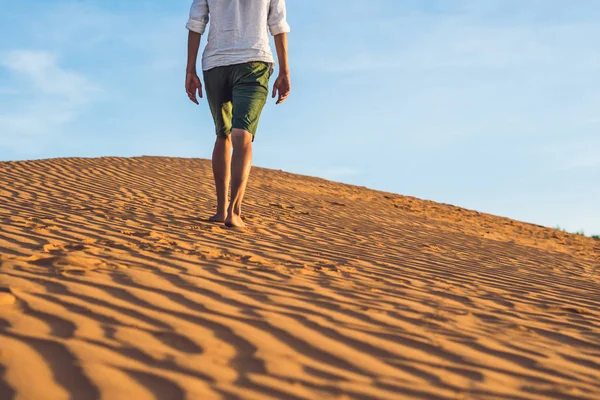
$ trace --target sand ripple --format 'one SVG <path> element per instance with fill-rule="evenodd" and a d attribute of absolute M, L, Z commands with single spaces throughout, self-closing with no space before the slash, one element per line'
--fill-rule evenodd
<path fill-rule="evenodd" d="M 66 159 L 0 163 L 0 398 L 39 399 L 211 399 L 215 398 L 282 399 L 600 399 L 600 241 L 436 203 L 270 170 L 254 168 L 245 209 L 250 230 L 240 233 L 206 222 L 213 204 L 210 164 L 204 160 L 145 157 L 137 158 Z"/>

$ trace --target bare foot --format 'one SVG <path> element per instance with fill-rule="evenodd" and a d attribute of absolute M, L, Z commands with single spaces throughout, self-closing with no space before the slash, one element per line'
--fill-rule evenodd
<path fill-rule="evenodd" d="M 212 216 L 207 220 L 211 222 L 216 222 L 221 223 L 225 222 L 226 218 L 225 217 L 225 213 L 216 213 L 216 214 Z"/>
<path fill-rule="evenodd" d="M 238 214 L 230 213 L 224 222 L 227 227 L 233 228 L 237 228 L 242 229 L 246 227 L 246 225 L 243 221 L 241 217 Z"/>

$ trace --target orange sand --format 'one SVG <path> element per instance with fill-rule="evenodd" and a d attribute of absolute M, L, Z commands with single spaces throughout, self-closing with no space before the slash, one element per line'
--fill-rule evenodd
<path fill-rule="evenodd" d="M 65 159 L 0 163 L 0 399 L 195 399 L 600 399 L 600 241 L 446 205 L 270 170 L 253 168 L 245 210 L 250 228 L 242 233 L 203 221 L 212 212 L 213 198 L 210 164 L 207 160 L 144 157 L 138 158 Z"/>

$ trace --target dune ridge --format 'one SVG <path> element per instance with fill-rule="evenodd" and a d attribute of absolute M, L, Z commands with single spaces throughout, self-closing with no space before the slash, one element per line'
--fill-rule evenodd
<path fill-rule="evenodd" d="M 76 159 L 0 162 L 0 399 L 181 399 L 243 398 L 258 399 L 600 399 L 600 241 L 448 205 L 278 171 L 254 168 L 244 211 L 249 229 L 241 233 L 207 222 L 214 201 L 209 160 L 156 157 Z"/>

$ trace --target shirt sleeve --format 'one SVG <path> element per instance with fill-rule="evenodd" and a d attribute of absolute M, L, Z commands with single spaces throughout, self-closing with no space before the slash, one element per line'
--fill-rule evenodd
<path fill-rule="evenodd" d="M 268 19 L 269 30 L 273 36 L 283 33 L 290 32 L 290 27 L 287 22 L 286 17 L 286 7 L 285 0 L 270 0 L 270 3 Z"/>
<path fill-rule="evenodd" d="M 194 0 L 191 6 L 189 19 L 186 25 L 186 28 L 191 31 L 201 34 L 204 34 L 207 25 L 209 21 L 209 10 L 207 0 Z"/>

